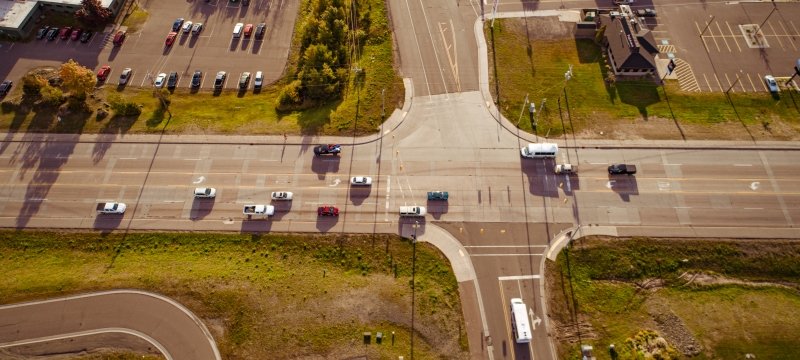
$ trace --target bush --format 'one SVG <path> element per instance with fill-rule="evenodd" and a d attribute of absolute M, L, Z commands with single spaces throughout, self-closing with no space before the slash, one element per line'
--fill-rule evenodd
<path fill-rule="evenodd" d="M 33 74 L 28 74 L 22 77 L 23 90 L 23 94 L 31 96 L 36 96 L 40 95 L 40 91 L 43 87 L 47 85 L 47 80 L 43 77 L 39 75 Z"/>
<path fill-rule="evenodd" d="M 57 106 L 61 104 L 64 100 L 63 92 L 59 88 L 51 86 L 46 83 L 40 90 L 40 93 L 42 97 L 42 102 L 48 105 Z"/>
<path fill-rule="evenodd" d="M 129 101 L 117 95 L 115 96 L 111 96 L 109 100 L 111 107 L 114 111 L 116 115 L 123 116 L 135 116 L 141 114 L 141 107 L 136 103 L 132 101 Z"/>
<path fill-rule="evenodd" d="M 278 102 L 277 106 L 278 110 L 286 110 L 301 103 L 301 92 L 302 82 L 299 80 L 295 80 L 283 87 L 278 96 L 277 102 Z"/>

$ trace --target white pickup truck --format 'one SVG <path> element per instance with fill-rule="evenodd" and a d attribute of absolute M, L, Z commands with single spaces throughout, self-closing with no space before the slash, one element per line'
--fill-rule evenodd
<path fill-rule="evenodd" d="M 98 214 L 124 214 L 126 207 L 126 203 L 110 202 L 103 203 L 97 203 L 96 210 Z"/>
<path fill-rule="evenodd" d="M 243 209 L 243 214 L 249 217 L 254 216 L 273 216 L 275 211 L 275 207 L 271 205 L 245 205 Z"/>

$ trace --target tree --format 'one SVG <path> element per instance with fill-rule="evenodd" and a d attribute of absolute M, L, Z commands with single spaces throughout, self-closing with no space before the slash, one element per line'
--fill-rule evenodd
<path fill-rule="evenodd" d="M 82 7 L 75 14 L 75 18 L 79 21 L 91 27 L 94 27 L 108 23 L 113 18 L 113 13 L 108 9 L 102 6 L 100 0 L 82 0 Z"/>
<path fill-rule="evenodd" d="M 45 84 L 40 91 L 42 97 L 42 101 L 47 104 L 55 106 L 61 104 L 63 100 L 63 92 L 59 88 Z"/>
<path fill-rule="evenodd" d="M 93 71 L 92 70 L 82 66 L 73 60 L 71 59 L 62 65 L 59 71 L 59 74 L 62 80 L 62 87 L 77 97 L 84 97 L 87 93 L 92 91 L 97 82 Z"/>
<path fill-rule="evenodd" d="M 26 74 L 22 79 L 23 94 L 31 96 L 36 96 L 40 95 L 40 91 L 43 87 L 47 85 L 47 80 L 43 77 L 39 75 L 35 74 Z"/>

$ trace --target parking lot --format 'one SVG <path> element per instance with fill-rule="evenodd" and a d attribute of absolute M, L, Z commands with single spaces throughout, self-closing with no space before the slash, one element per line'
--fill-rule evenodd
<path fill-rule="evenodd" d="M 792 75 L 795 62 L 800 56 L 800 23 L 796 20 L 800 10 L 800 4 L 783 2 L 773 4 L 768 2 L 754 3 L 712 3 L 675 6 L 666 5 L 658 8 L 657 25 L 652 29 L 664 57 L 673 54 L 677 64 L 676 74 L 682 90 L 710 92 L 768 92 L 764 80 L 764 75 L 773 75 L 781 84 Z M 760 29 L 760 34 L 750 36 L 747 29 Z"/>
<path fill-rule="evenodd" d="M 106 83 L 116 85 L 123 67 L 134 69 L 128 86 L 150 86 L 158 73 L 179 73 L 178 87 L 188 88 L 194 71 L 201 70 L 205 75 L 200 90 L 212 90 L 214 76 L 219 70 L 228 72 L 225 88 L 237 88 L 239 76 L 244 72 L 264 72 L 264 82 L 268 84 L 278 79 L 284 70 L 299 4 L 295 1 L 285 0 L 252 0 L 249 6 L 242 6 L 240 1 L 232 3 L 227 0 L 162 1 L 146 0 L 138 2 L 149 12 L 148 20 L 137 33 L 129 33 L 121 47 L 114 47 L 111 40 L 117 29 L 109 27 L 103 32 L 97 34 L 87 43 L 69 40 L 33 40 L 28 43 L 0 43 L 0 53 L 4 59 L 0 67 L 0 78 L 17 79 L 33 67 L 48 66 L 57 67 L 67 59 L 74 59 L 83 65 L 97 70 L 104 65 L 111 65 L 111 72 Z M 165 41 L 177 17 L 194 23 L 202 22 L 205 28 L 197 35 L 180 32 L 172 46 L 166 46 Z M 231 34 L 236 23 L 253 24 L 266 23 L 266 31 L 262 40 L 257 39 L 253 36 L 235 39 Z"/>

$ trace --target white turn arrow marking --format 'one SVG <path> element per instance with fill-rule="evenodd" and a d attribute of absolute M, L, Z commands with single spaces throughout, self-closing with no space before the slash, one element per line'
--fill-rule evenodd
<path fill-rule="evenodd" d="M 205 181 L 205 177 L 203 176 L 198 177 L 195 181 L 194 179 L 193 184 L 199 184 Z"/>
<path fill-rule="evenodd" d="M 341 180 L 337 178 L 333 180 L 333 184 L 330 185 L 331 187 L 339 185 L 341 182 Z"/>
<path fill-rule="evenodd" d="M 610 189 L 613 188 L 614 185 L 616 180 L 611 180 L 607 182 L 606 187 Z"/>
<path fill-rule="evenodd" d="M 755 181 L 757 182 L 752 182 L 750 185 L 750 189 L 754 191 L 758 190 L 758 189 L 760 186 L 760 182 L 759 182 Z"/>
<path fill-rule="evenodd" d="M 531 323 L 534 331 L 536 329 L 536 325 L 537 327 L 541 322 L 542 320 L 537 316 L 534 320 L 534 313 L 532 309 L 529 309 L 529 317 L 530 315 Z"/>

